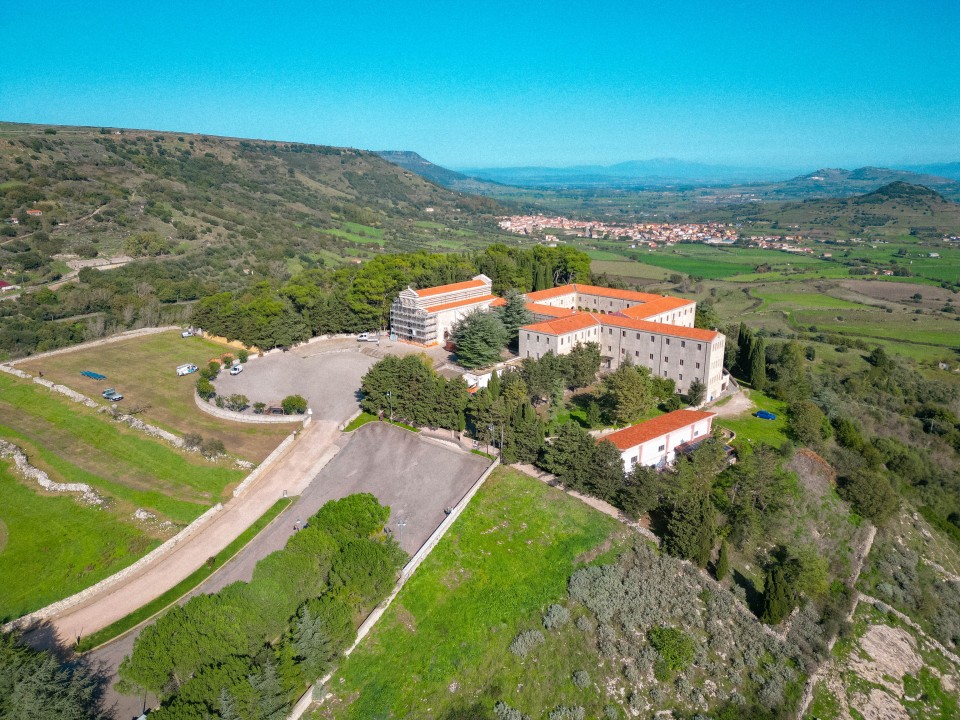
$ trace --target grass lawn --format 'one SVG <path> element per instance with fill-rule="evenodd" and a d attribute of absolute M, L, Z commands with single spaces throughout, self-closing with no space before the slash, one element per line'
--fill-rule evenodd
<path fill-rule="evenodd" d="M 744 389 L 756 407 L 748 413 L 738 417 L 730 418 L 721 417 L 716 419 L 716 425 L 733 430 L 737 435 L 737 440 L 741 442 L 758 443 L 762 442 L 774 447 L 779 447 L 786 439 L 785 431 L 786 421 L 786 404 L 768 396 L 761 392 Z M 777 416 L 775 420 L 766 420 L 758 418 L 752 415 L 759 410 L 768 410 Z"/>
<path fill-rule="evenodd" d="M 609 275 L 622 277 L 655 280 L 664 280 L 671 274 L 667 269 L 635 261 L 619 260 L 615 261 L 594 259 L 591 263 L 591 271 L 596 274 L 605 273 Z"/>
<path fill-rule="evenodd" d="M 38 385 L 4 375 L 0 377 L 0 435 L 21 447 L 34 465 L 46 471 L 57 482 L 85 482 L 112 501 L 119 510 L 131 513 L 138 507 L 150 510 L 178 524 L 188 523 L 221 498 L 229 487 L 243 478 L 245 472 L 208 462 L 198 455 L 181 452 L 111 420 L 93 410 L 72 402 Z"/>
<path fill-rule="evenodd" d="M 144 408 L 140 416 L 145 421 L 181 434 L 197 433 L 206 438 L 221 439 L 229 453 L 256 462 L 263 460 L 289 432 L 289 428 L 266 425 L 254 425 L 221 420 L 196 409 L 193 396 L 197 375 L 177 377 L 174 370 L 178 365 L 191 362 L 203 367 L 209 360 L 228 353 L 236 355 L 235 349 L 197 337 L 184 339 L 175 331 L 121 341 L 111 344 L 22 363 L 20 367 L 32 374 L 42 371 L 45 378 L 67 386 L 98 400 L 106 387 L 114 387 L 126 397 L 120 405 L 128 409 L 135 406 Z M 85 369 L 107 375 L 107 380 L 95 381 L 79 374 Z"/>
<path fill-rule="evenodd" d="M 128 520 L 122 520 L 113 513 L 82 505 L 72 497 L 41 495 L 22 483 L 14 474 L 8 462 L 0 462 L 0 525 L 6 526 L 6 545 L 0 548 L 0 619 L 14 618 L 71 595 L 128 566 L 159 543 Z"/>
<path fill-rule="evenodd" d="M 584 635 L 571 628 L 568 649 L 552 663 L 526 664 L 506 650 L 518 631 L 531 628 L 538 621 L 541 608 L 566 598 L 566 583 L 573 570 L 602 552 L 607 562 L 630 535 L 618 522 L 553 488 L 509 469 L 498 468 L 442 541 L 413 576 L 369 636 L 343 664 L 328 686 L 334 695 L 316 714 L 320 717 L 372 719 L 394 717 L 447 718 L 491 718 L 495 700 L 515 695 L 520 681 L 525 707 L 545 707 L 579 691 L 570 682 L 569 656 L 584 657 Z M 449 690 L 452 682 L 460 684 L 456 692 Z"/>

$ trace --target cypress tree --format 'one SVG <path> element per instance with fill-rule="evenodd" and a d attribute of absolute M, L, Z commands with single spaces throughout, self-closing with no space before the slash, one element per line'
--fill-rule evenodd
<path fill-rule="evenodd" d="M 500 377 L 497 371 L 491 372 L 491 377 L 486 388 L 492 401 L 495 402 L 500 397 L 501 385 Z"/>
<path fill-rule="evenodd" d="M 766 367 L 766 346 L 765 341 L 762 337 L 758 337 L 753 340 L 750 355 L 750 366 L 749 381 L 754 390 L 763 391 L 767 384 Z"/>
<path fill-rule="evenodd" d="M 716 566 L 715 573 L 717 581 L 722 581 L 729 573 L 729 554 L 727 542 L 728 541 L 724 540 L 721 543 L 718 560 Z"/>
<path fill-rule="evenodd" d="M 763 599 L 763 608 L 761 620 L 767 624 L 776 625 L 788 616 L 793 609 L 793 597 L 782 567 L 778 564 L 774 566 L 767 572 Z"/>

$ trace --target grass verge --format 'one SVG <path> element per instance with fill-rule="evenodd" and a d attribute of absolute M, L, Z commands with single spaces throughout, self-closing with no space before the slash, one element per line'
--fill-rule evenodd
<path fill-rule="evenodd" d="M 376 416 L 366 412 L 361 412 L 358 416 L 351 421 L 344 429 L 343 432 L 351 432 L 368 423 L 378 419 Z"/>
<path fill-rule="evenodd" d="M 196 587 L 235 555 L 287 507 L 292 503 L 291 497 L 279 500 L 220 553 L 224 560 L 220 565 L 204 565 L 172 588 L 149 603 L 112 624 L 82 639 L 75 648 L 75 652 L 82 653 L 87 652 L 116 638 L 167 608 Z"/>

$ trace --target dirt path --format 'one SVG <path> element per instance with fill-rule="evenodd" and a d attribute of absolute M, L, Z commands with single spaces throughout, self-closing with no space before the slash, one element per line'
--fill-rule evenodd
<path fill-rule="evenodd" d="M 316 421 L 303 431 L 288 451 L 248 489 L 225 504 L 224 509 L 193 535 L 156 561 L 100 593 L 50 618 L 50 623 L 63 646 L 70 647 L 81 637 L 108 626 L 151 601 L 198 569 L 208 558 L 217 554 L 272 506 L 286 491 L 290 495 L 299 495 L 338 450 L 334 442 L 339 434 L 335 422 Z"/>
<path fill-rule="evenodd" d="M 704 408 L 710 411 L 716 413 L 718 417 L 737 417 L 749 413 L 755 407 L 754 403 L 750 400 L 746 390 L 741 389 L 740 391 L 730 396 L 729 400 L 721 405 Z"/>

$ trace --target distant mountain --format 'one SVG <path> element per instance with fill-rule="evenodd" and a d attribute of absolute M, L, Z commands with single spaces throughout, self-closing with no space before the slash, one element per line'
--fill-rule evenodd
<path fill-rule="evenodd" d="M 790 171 L 765 168 L 738 167 L 691 162 L 670 158 L 658 158 L 646 160 L 627 161 L 611 165 L 583 165 L 564 167 L 540 167 L 462 168 L 462 173 L 474 177 L 499 183 L 518 186 L 567 187 L 611 186 L 616 187 L 644 185 L 655 186 L 682 184 L 713 184 L 778 180 L 790 176 Z"/>
<path fill-rule="evenodd" d="M 388 162 L 400 167 L 442 187 L 462 192 L 477 193 L 482 193 L 490 189 L 490 183 L 463 174 L 432 163 L 414 151 L 377 151 L 376 154 Z"/>
<path fill-rule="evenodd" d="M 944 236 L 960 233 L 960 204 L 950 201 L 934 189 L 901 181 L 894 181 L 866 193 L 849 197 L 811 199 L 800 202 L 757 203 L 739 208 L 738 219 L 747 222 L 768 222 L 775 231 L 795 231 L 815 237 L 902 237 L 908 234 L 921 239 L 937 240 Z"/>
<path fill-rule="evenodd" d="M 946 163 L 939 163 L 922 165 L 904 166 L 901 169 L 910 171 L 915 173 L 928 174 L 948 178 L 955 180 L 960 181 L 960 162 L 950 162 Z"/>

